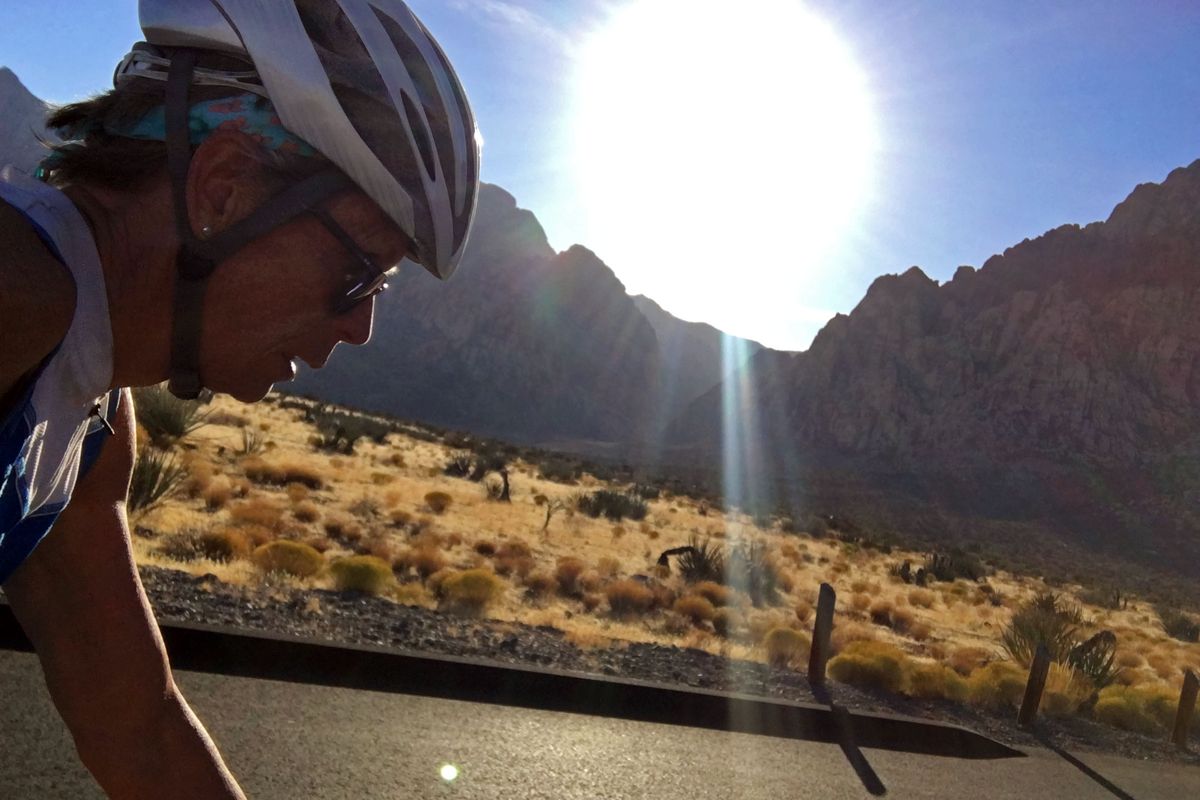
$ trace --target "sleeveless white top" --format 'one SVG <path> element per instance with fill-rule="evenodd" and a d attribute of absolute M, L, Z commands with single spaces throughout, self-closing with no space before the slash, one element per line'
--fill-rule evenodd
<path fill-rule="evenodd" d="M 69 500 L 82 469 L 85 438 L 95 454 L 107 431 L 96 409 L 106 418 L 114 412 L 119 392 L 109 392 L 113 372 L 112 337 L 105 281 L 95 241 L 82 214 L 62 192 L 11 167 L 0 169 L 0 200 L 22 213 L 73 275 L 76 291 L 76 310 L 64 340 L 44 363 L 16 405 L 0 421 L 0 583 L 7 579 L 43 538 Z"/>

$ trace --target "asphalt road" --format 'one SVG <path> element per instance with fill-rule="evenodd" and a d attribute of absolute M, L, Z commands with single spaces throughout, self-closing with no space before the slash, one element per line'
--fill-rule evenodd
<path fill-rule="evenodd" d="M 703 800 L 758 798 L 862 798 L 871 796 L 839 746 L 637 722 L 362 691 L 182 672 L 176 675 L 194 709 L 205 722 L 250 798 L 265 800 L 411 798 L 550 798 L 554 800 L 648 798 Z M 966 761 L 867 749 L 862 753 L 891 797 L 908 798 L 1200 798 L 1200 769 L 1088 755 L 1075 764 L 1048 750 L 1032 750 L 1026 758 Z M 70 738 L 52 708 L 34 655 L 0 650 L 0 799 L 103 798 L 74 754 Z M 460 772 L 451 784 L 438 771 L 449 762 Z"/>

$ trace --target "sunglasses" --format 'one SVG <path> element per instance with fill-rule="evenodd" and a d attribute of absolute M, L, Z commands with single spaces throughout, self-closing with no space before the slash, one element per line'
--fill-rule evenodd
<path fill-rule="evenodd" d="M 335 316 L 346 314 L 362 302 L 381 293 L 388 288 L 387 280 L 396 268 L 383 269 L 371 256 L 361 249 L 353 239 L 333 218 L 326 210 L 313 206 L 310 211 L 354 259 L 354 265 L 347 269 L 343 277 L 342 287 L 334 297 L 332 307 Z"/>

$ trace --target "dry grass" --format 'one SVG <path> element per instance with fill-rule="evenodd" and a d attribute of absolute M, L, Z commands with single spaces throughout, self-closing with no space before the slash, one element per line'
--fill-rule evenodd
<path fill-rule="evenodd" d="M 623 523 L 617 532 L 612 522 L 562 511 L 543 533 L 546 504 L 609 486 L 585 474 L 575 487 L 549 481 L 527 466 L 512 465 L 512 503 L 490 503 L 463 490 L 469 485 L 441 475 L 449 450 L 441 444 L 392 433 L 386 445 L 362 440 L 354 453 L 335 457 L 313 452 L 308 442 L 313 430 L 295 410 L 263 405 L 249 409 L 218 397 L 210 424 L 193 434 L 187 491 L 138 522 L 159 534 L 151 538 L 134 537 L 138 563 L 163 564 L 237 583 L 260 581 L 263 547 L 308 546 L 306 577 L 288 577 L 296 586 L 327 587 L 336 582 L 321 553 L 332 563 L 358 555 L 378 558 L 410 582 L 389 585 L 382 595 L 406 603 L 486 615 L 495 620 L 553 625 L 584 642 L 641 641 L 697 647 L 738 657 L 768 660 L 765 640 L 775 627 L 804 632 L 811 626 L 819 582 L 833 580 L 841 598 L 833 637 L 834 653 L 872 661 L 863 654 L 878 641 L 923 658 L 902 660 L 901 690 L 922 697 L 962 698 L 964 685 L 977 702 L 1004 707 L 1009 669 L 998 664 L 998 634 L 1013 611 L 1044 587 L 1040 582 L 1003 573 L 989 577 L 988 585 L 934 583 L 926 588 L 902 584 L 890 571 L 903 560 L 919 564 L 926 554 L 898 550 L 889 555 L 863 549 L 852 552 L 834 537 L 815 539 L 777 527 L 757 529 L 746 515 L 668 496 L 650 502 L 647 521 Z M 776 553 L 780 592 L 778 607 L 751 608 L 747 597 L 719 583 L 688 585 L 653 564 L 658 552 L 708 538 L 740 540 L 748 536 Z M 1200 646 L 1167 641 L 1152 606 L 1137 600 L 1124 610 L 1084 608 L 1087 617 L 1118 635 L 1118 687 L 1141 696 L 1177 686 L 1185 668 L 1200 668 Z M 219 421 L 237 410 L 255 430 L 267 430 L 260 455 L 239 457 L 243 429 Z M 479 579 L 499 587 L 483 602 L 457 599 L 459 582 Z M 1047 691 L 1048 713 L 1070 713 L 1076 698 L 1068 685 Z M 1109 709 L 1145 706 L 1109 691 Z M 488 579 L 454 577 L 482 571 Z M 509 592 L 506 575 L 522 590 Z"/>
<path fill-rule="evenodd" d="M 266 573 L 280 572 L 302 578 L 314 576 L 323 568 L 325 560 L 323 555 L 310 546 L 302 543 L 284 540 L 278 540 L 261 546 L 254 551 L 252 557 L 255 564 Z"/>

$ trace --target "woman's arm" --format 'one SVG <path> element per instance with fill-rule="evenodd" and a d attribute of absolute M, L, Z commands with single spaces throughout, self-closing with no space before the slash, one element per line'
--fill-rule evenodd
<path fill-rule="evenodd" d="M 125 513 L 125 502 L 134 459 L 133 404 L 127 391 L 114 427 L 116 431 L 44 541 L 3 587 L 12 607 L 40 656 L 50 694 L 73 736 L 82 761 L 111 798 L 244 798 L 213 744 L 174 683 L 163 642 L 133 562 Z"/>

